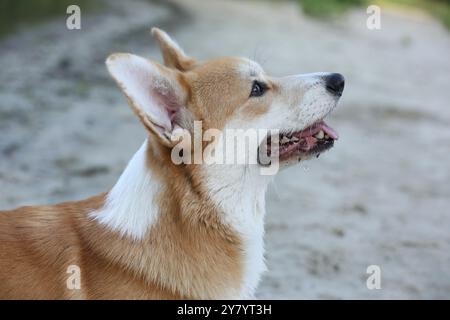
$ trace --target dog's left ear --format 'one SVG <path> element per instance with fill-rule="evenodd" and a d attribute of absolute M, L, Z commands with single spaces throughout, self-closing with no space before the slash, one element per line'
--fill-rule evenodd
<path fill-rule="evenodd" d="M 152 34 L 158 42 L 163 56 L 164 63 L 167 67 L 176 69 L 182 71 L 186 71 L 190 69 L 195 64 L 195 60 L 187 56 L 174 40 L 172 40 L 168 34 L 162 30 L 154 27 L 151 31 Z"/>
<path fill-rule="evenodd" d="M 186 87 L 180 81 L 181 73 L 176 70 L 170 69 L 157 63 L 135 55 L 123 53 L 117 53 L 108 57 L 106 63 L 108 70 L 128 99 L 130 105 L 146 128 L 159 139 L 160 142 L 167 146 L 172 147 L 174 143 L 171 139 L 174 130 L 178 127 L 178 116 L 182 113 L 186 111 L 187 91 Z"/>

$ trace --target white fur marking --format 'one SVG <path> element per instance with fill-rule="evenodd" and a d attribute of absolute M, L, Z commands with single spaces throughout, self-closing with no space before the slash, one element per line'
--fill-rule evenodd
<path fill-rule="evenodd" d="M 160 183 L 155 180 L 146 164 L 147 139 L 130 161 L 118 181 L 107 196 L 105 204 L 102 208 L 91 213 L 90 216 L 102 224 L 120 233 L 131 237 L 136 240 L 142 239 L 149 228 L 156 220 L 159 208 L 155 202 L 155 196 L 160 188 Z"/>

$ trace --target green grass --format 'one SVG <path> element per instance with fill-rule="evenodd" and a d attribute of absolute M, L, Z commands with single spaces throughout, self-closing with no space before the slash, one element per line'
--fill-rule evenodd
<path fill-rule="evenodd" d="M 316 17 L 321 18 L 340 15 L 349 9 L 356 6 L 360 6 L 366 3 L 366 0 L 298 0 L 302 7 L 305 14 Z"/>
<path fill-rule="evenodd" d="M 437 18 L 450 30 L 450 0 L 391 0 L 386 2 L 408 6 L 413 6 L 427 11 L 431 14 Z"/>
<path fill-rule="evenodd" d="M 24 26 L 28 26 L 54 18 L 60 17 L 62 22 L 65 22 L 66 16 L 67 18 L 66 10 L 69 5 L 74 4 L 80 6 L 82 14 L 87 11 L 91 11 L 99 6 L 99 0 L 13 0 L 0 0 L 0 37 L 4 36 Z"/>
<path fill-rule="evenodd" d="M 371 0 L 373 1 L 365 0 L 297 0 L 302 6 L 304 13 L 314 17 L 323 18 L 341 15 L 349 9 L 355 7 L 372 4 L 388 4 L 414 7 L 417 8 L 422 9 L 428 12 L 437 18 L 450 30 L 450 0 Z"/>

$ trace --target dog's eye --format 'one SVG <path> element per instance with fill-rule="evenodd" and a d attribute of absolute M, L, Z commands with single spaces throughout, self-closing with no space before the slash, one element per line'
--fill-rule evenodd
<path fill-rule="evenodd" d="M 267 85 L 261 82 L 255 80 L 253 83 L 250 95 L 250 97 L 257 97 L 261 96 L 265 93 L 267 89 Z"/>

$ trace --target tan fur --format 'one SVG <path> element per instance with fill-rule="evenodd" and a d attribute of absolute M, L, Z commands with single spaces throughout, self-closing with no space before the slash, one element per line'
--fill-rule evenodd
<path fill-rule="evenodd" d="M 265 113 L 271 104 L 272 100 L 273 91 L 269 90 L 268 94 L 261 98 L 256 100 L 248 99 L 252 84 L 250 75 L 241 75 L 239 70 L 244 63 L 242 58 L 228 57 L 213 60 L 200 64 L 184 74 L 184 76 L 191 87 L 193 93 L 190 97 L 189 104 L 190 109 L 195 113 L 197 119 L 203 120 L 203 125 L 206 129 L 213 128 L 222 129 L 227 121 L 238 108 L 248 117 L 255 117 Z M 265 77 L 266 82 L 271 86 L 274 86 L 269 77 Z M 212 113 L 211 106 L 215 107 Z"/>

